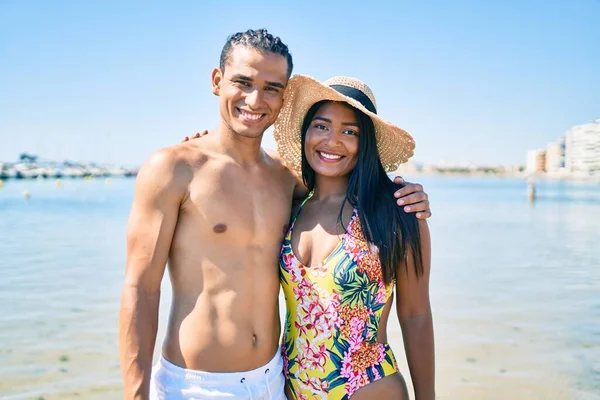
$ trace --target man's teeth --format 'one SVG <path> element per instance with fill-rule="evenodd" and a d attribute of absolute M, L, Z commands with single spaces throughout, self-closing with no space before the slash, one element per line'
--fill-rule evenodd
<path fill-rule="evenodd" d="M 262 114 L 252 114 L 245 112 L 242 110 L 240 110 L 241 116 L 247 119 L 253 120 L 257 120 L 261 118 L 262 116 Z"/>
<path fill-rule="evenodd" d="M 330 154 L 322 152 L 319 152 L 319 153 L 322 157 L 327 159 L 336 160 L 342 158 L 342 156 Z"/>

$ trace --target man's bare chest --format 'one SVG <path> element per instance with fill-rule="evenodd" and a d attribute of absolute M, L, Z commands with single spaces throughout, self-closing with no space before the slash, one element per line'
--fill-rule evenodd
<path fill-rule="evenodd" d="M 216 176 L 194 181 L 190 188 L 189 196 L 183 206 L 183 216 L 195 221 L 197 232 L 207 239 L 220 241 L 225 240 L 238 241 L 242 243 L 255 243 L 261 246 L 280 242 L 282 238 L 289 219 L 292 196 L 292 188 L 275 179 L 259 181 L 255 180 L 243 182 Z"/>

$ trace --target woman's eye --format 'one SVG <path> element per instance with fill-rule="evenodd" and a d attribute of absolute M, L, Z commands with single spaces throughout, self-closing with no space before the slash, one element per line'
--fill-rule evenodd
<path fill-rule="evenodd" d="M 321 130 L 325 130 L 326 128 L 326 126 L 322 124 L 317 124 L 316 123 L 315 128 Z"/>
<path fill-rule="evenodd" d="M 352 130 L 347 130 L 343 132 L 345 133 L 343 134 L 352 135 L 356 135 L 354 136 L 358 135 L 358 133 Z"/>

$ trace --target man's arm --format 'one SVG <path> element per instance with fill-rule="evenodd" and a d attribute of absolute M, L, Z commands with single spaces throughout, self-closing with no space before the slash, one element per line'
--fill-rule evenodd
<path fill-rule="evenodd" d="M 423 186 L 419 184 L 407 182 L 400 176 L 396 176 L 393 181 L 398 184 L 404 184 L 405 186 L 395 192 L 395 196 L 398 200 L 397 201 L 398 206 L 403 206 L 406 213 L 416 213 L 416 217 L 421 220 L 425 220 L 431 216 L 430 204 L 428 199 L 428 195 L 423 190 Z M 294 199 L 296 200 L 305 198 L 309 191 L 304 184 L 301 175 L 290 169 L 296 180 L 296 185 L 294 191 Z M 209 133 L 206 130 L 201 133 L 197 132 L 194 136 L 186 137 L 181 141 L 186 141 L 199 138 Z M 271 157 L 279 159 L 278 153 L 274 150 L 266 150 Z"/>
<path fill-rule="evenodd" d="M 434 338 L 432 316 L 429 297 L 429 284 L 431 257 L 431 247 L 429 230 L 426 221 L 419 221 L 421 244 L 421 252 L 423 267 L 423 275 L 417 277 L 415 270 L 413 254 L 410 254 L 397 270 L 396 277 L 396 306 L 398 318 L 402 329 L 406 354 L 415 393 L 415 400 L 435 400 Z"/>
<path fill-rule="evenodd" d="M 124 384 L 124 399 L 148 399 L 152 360 L 157 331 L 160 287 L 168 256 L 181 202 L 186 192 L 185 174 L 182 175 L 173 150 L 167 149 L 156 153 L 144 164 L 137 177 L 133 204 L 130 214 L 127 229 L 127 255 L 125 281 L 122 293 L 119 328 L 119 343 L 121 367 Z"/>

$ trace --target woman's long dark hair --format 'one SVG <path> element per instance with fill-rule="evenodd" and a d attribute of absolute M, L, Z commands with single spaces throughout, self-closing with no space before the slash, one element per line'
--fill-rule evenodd
<path fill-rule="evenodd" d="M 395 183 L 388 177 L 381 163 L 377 148 L 374 124 L 369 116 L 349 105 L 355 113 L 360 127 L 359 140 L 358 161 L 356 166 L 350 174 L 346 195 L 341 207 L 338 220 L 342 226 L 346 226 L 342 221 L 342 212 L 346 201 L 357 209 L 362 229 L 368 243 L 372 243 L 378 247 L 384 281 L 387 285 L 396 278 L 396 269 L 407 256 L 409 249 L 412 254 L 417 277 L 423 276 L 423 263 L 420 242 L 420 234 L 419 225 L 414 213 L 406 213 L 397 204 L 394 192 L 404 186 Z M 304 183 L 309 190 L 313 190 L 315 185 L 315 172 L 309 164 L 305 154 L 305 143 L 306 133 L 315 115 L 321 106 L 329 100 L 324 100 L 314 104 L 309 110 L 304 118 L 301 130 L 302 156 L 302 176 Z"/>

